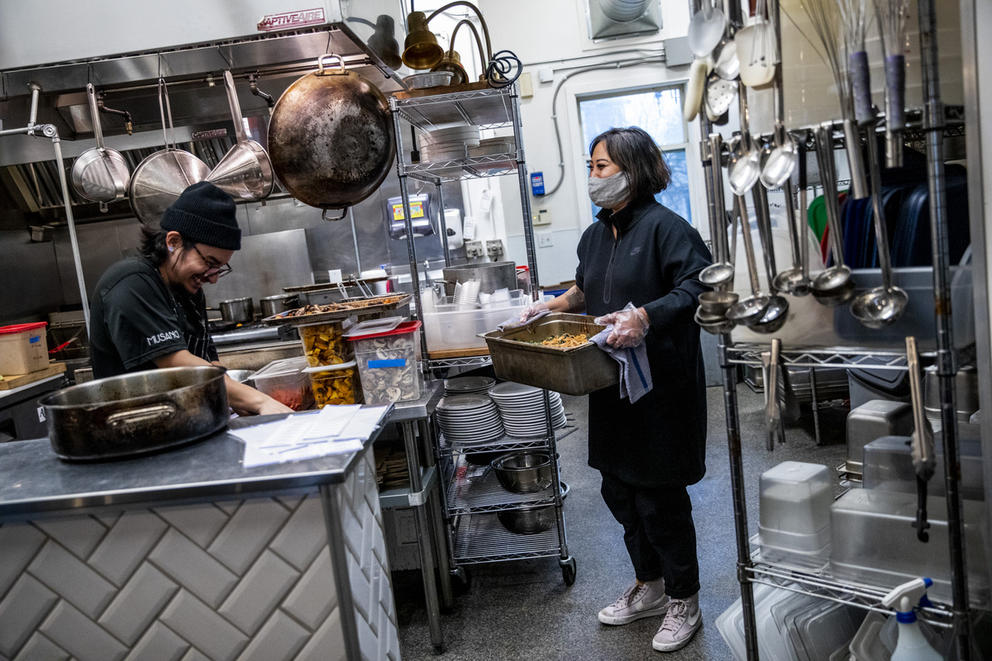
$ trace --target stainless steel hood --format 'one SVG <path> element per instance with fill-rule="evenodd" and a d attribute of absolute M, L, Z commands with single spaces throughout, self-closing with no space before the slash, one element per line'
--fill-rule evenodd
<path fill-rule="evenodd" d="M 134 135 L 127 135 L 122 117 L 102 113 L 101 120 L 108 145 L 123 152 L 132 170 L 146 156 L 162 147 L 163 137 L 155 83 L 160 74 L 168 81 L 177 141 L 212 167 L 233 143 L 233 132 L 222 80 L 223 70 L 234 72 L 242 108 L 254 138 L 265 144 L 269 108 L 263 96 L 252 96 L 247 80 L 255 80 L 257 88 L 276 99 L 298 77 L 316 68 L 317 57 L 325 53 L 341 54 L 346 65 L 388 93 L 403 88 L 399 78 L 345 23 L 329 23 L 287 32 L 248 35 L 219 42 L 186 45 L 144 53 L 131 53 L 0 71 L 0 127 L 7 128 L 25 125 L 29 111 L 29 83 L 42 86 L 38 122 L 55 124 L 63 141 L 64 167 L 71 168 L 73 159 L 94 144 L 83 88 L 92 81 L 107 106 L 129 112 L 133 120 Z M 61 204 L 56 163 L 49 142 L 26 136 L 4 136 L 0 153 L 0 209 L 20 215 L 50 211 L 58 217 Z M 70 195 L 81 219 L 113 218 L 129 213 L 127 201 L 112 203 L 109 214 L 101 214 L 97 205 Z"/>

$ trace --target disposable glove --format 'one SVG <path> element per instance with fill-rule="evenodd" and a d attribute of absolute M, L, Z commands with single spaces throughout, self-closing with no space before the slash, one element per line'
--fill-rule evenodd
<path fill-rule="evenodd" d="M 523 323 L 528 321 L 544 311 L 549 311 L 550 309 L 546 302 L 539 302 L 533 303 L 525 308 L 520 315 L 520 322 Z"/>
<path fill-rule="evenodd" d="M 607 339 L 607 344 L 619 348 L 632 348 L 642 343 L 649 327 L 649 321 L 645 312 L 641 309 L 635 307 L 632 303 L 628 303 L 623 309 L 594 319 L 595 324 L 610 326 L 614 327 Z"/>

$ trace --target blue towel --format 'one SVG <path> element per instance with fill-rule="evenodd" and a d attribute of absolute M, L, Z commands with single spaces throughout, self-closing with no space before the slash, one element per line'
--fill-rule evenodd
<path fill-rule="evenodd" d="M 619 363 L 620 371 L 620 392 L 621 398 L 628 398 L 632 404 L 652 390 L 653 384 L 644 342 L 632 348 L 618 348 L 608 345 L 606 341 L 614 327 L 608 325 L 604 330 L 589 339 Z"/>

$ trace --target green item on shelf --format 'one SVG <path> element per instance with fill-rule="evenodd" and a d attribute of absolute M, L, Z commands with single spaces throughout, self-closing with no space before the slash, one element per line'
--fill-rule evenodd
<path fill-rule="evenodd" d="M 824 198 L 822 195 L 815 198 L 809 206 L 807 214 L 807 222 L 817 238 L 817 243 L 821 242 L 827 225 L 827 216 Z"/>

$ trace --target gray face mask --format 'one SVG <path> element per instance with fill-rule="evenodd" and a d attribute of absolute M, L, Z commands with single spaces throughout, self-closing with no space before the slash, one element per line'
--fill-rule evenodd
<path fill-rule="evenodd" d="M 613 209 L 629 198 L 629 183 L 626 173 L 622 171 L 605 178 L 592 177 L 588 178 L 588 191 L 591 201 L 600 208 Z"/>

